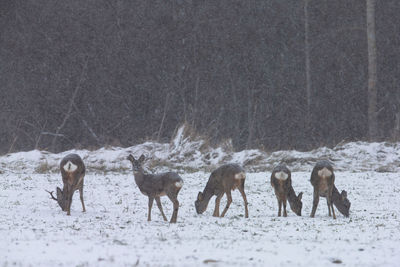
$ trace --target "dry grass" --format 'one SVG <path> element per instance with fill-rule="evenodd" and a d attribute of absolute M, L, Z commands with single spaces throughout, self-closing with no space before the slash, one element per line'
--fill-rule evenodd
<path fill-rule="evenodd" d="M 46 160 L 44 161 L 43 161 L 35 168 L 35 172 L 39 174 L 44 174 L 52 172 L 55 172 L 56 170 L 55 166 L 51 166 Z"/>

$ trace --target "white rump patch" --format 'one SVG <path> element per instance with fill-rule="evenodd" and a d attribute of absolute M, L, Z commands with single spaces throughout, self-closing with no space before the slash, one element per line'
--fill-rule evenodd
<path fill-rule="evenodd" d="M 67 172 L 75 172 L 73 171 L 77 170 L 78 166 L 74 164 L 70 161 L 68 161 L 63 167 L 63 169 Z"/>
<path fill-rule="evenodd" d="M 282 171 L 278 172 L 276 172 L 275 175 L 276 179 L 281 180 L 286 180 L 288 178 L 288 174 Z"/>
<path fill-rule="evenodd" d="M 328 169 L 325 167 L 324 168 L 318 171 L 318 175 L 323 178 L 330 177 L 332 174 L 332 172 Z"/>
<path fill-rule="evenodd" d="M 183 181 L 178 181 L 180 182 L 176 182 L 175 185 L 176 187 L 181 188 L 183 185 Z"/>
<path fill-rule="evenodd" d="M 240 172 L 240 173 L 235 174 L 234 178 L 238 180 L 245 179 L 246 179 L 246 174 L 244 172 Z"/>

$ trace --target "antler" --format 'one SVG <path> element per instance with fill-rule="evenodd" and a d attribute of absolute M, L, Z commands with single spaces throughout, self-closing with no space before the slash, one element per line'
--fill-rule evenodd
<path fill-rule="evenodd" d="M 51 192 L 46 190 L 45 191 L 51 195 L 51 199 L 56 200 L 54 201 L 58 201 L 58 199 L 54 197 L 53 192 L 55 191 L 51 191 Z"/>

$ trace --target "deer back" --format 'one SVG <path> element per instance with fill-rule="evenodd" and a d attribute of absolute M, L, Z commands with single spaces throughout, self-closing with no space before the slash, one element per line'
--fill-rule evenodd
<path fill-rule="evenodd" d="M 271 174 L 271 184 L 274 189 L 276 193 L 287 194 L 288 191 L 292 184 L 291 175 L 291 171 L 286 167 L 287 166 L 282 164 L 277 166 L 273 169 L 273 170 Z"/>
<path fill-rule="evenodd" d="M 215 195 L 219 195 L 237 188 L 240 186 L 243 187 L 246 176 L 245 171 L 240 165 L 236 164 L 226 164 L 221 166 L 212 172 L 209 177 L 208 181 L 203 191 L 204 192 L 199 192 L 195 204 L 196 212 L 199 214 L 203 213 L 206 210 L 211 197 Z"/>
<path fill-rule="evenodd" d="M 79 155 L 75 154 L 69 154 L 63 158 L 60 163 L 60 168 L 64 185 L 65 187 L 66 185 L 68 189 L 72 190 L 76 190 L 77 188 L 83 184 L 83 180 L 85 173 L 85 166 L 83 161 Z"/>
<path fill-rule="evenodd" d="M 241 182 L 246 178 L 245 171 L 240 165 L 236 164 L 226 164 L 221 166 L 212 172 L 207 183 L 206 188 L 213 190 L 215 195 L 221 192 L 225 192 L 229 190 L 233 190 L 240 186 Z"/>
<path fill-rule="evenodd" d="M 167 173 L 153 174 L 143 174 L 143 178 L 141 183 L 137 184 L 141 192 L 146 195 L 151 196 L 162 196 L 166 194 L 170 189 L 182 187 L 183 181 L 181 177 L 177 173 L 173 172 L 165 172 Z"/>
<path fill-rule="evenodd" d="M 313 169 L 311 176 L 310 181 L 314 188 L 317 187 L 321 186 L 322 181 L 324 176 L 326 179 L 327 186 L 332 186 L 334 183 L 335 177 L 334 173 L 333 168 L 330 162 L 325 160 L 321 160 L 323 161 L 318 161 Z"/>
<path fill-rule="evenodd" d="M 292 186 L 291 172 L 285 164 L 280 164 L 273 169 L 271 176 L 271 184 L 274 189 L 277 199 L 281 201 L 287 199 L 292 210 L 294 212 L 299 216 L 301 216 L 302 204 L 302 192 L 297 195 L 296 194 Z"/>

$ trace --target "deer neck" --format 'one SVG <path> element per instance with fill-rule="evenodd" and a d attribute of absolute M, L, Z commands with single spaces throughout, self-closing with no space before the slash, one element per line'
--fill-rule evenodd
<path fill-rule="evenodd" d="M 143 184 L 145 177 L 145 175 L 143 170 L 142 168 L 138 171 L 133 171 L 135 181 L 138 186 L 141 187 L 142 183 Z"/>
<path fill-rule="evenodd" d="M 336 185 L 333 185 L 332 196 L 333 203 L 336 205 L 334 206 L 341 205 L 342 201 L 341 200 L 341 196 L 338 190 L 335 186 Z"/>
<path fill-rule="evenodd" d="M 214 194 L 213 193 L 213 189 L 210 188 L 206 186 L 202 194 L 203 194 L 203 202 L 207 203 L 207 206 L 211 198 Z"/>
<path fill-rule="evenodd" d="M 335 206 L 343 215 L 348 216 L 349 211 L 349 207 L 346 207 L 344 203 L 344 201 L 341 194 L 339 193 L 338 189 L 334 186 L 333 185 L 332 195 L 332 199 L 333 203 Z"/>
<path fill-rule="evenodd" d="M 292 186 L 289 186 L 287 197 L 288 197 L 288 201 L 290 205 L 294 204 L 297 199 L 297 197 L 295 192 Z"/>

